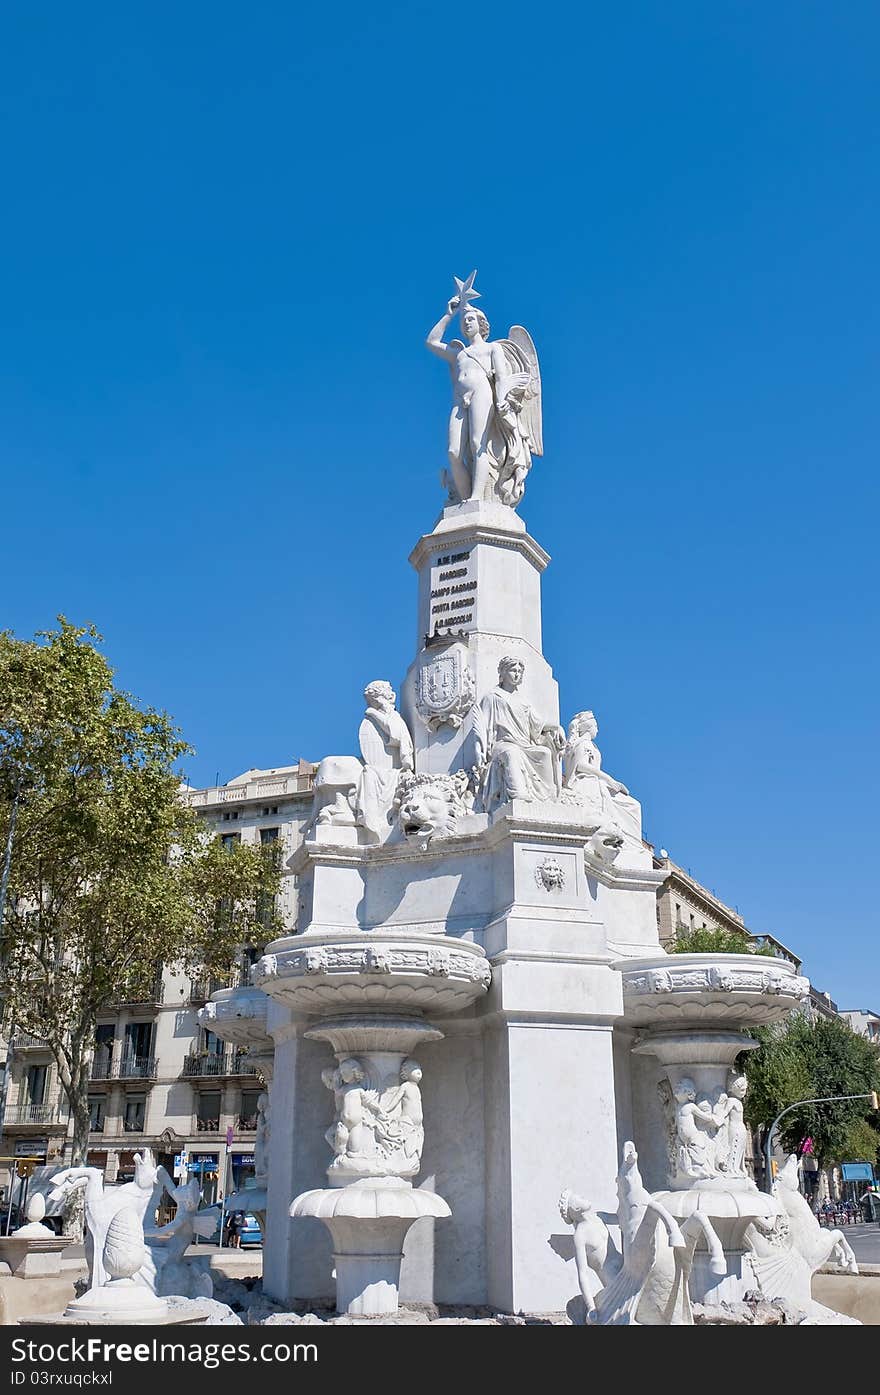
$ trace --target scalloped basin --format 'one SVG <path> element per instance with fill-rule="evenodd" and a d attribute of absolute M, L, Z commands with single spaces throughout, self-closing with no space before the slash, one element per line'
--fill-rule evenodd
<path fill-rule="evenodd" d="M 254 981 L 264 992 L 302 1013 L 346 1012 L 367 1010 L 448 1013 L 462 1010 L 488 990 L 492 972 L 481 946 L 447 936 L 418 936 L 392 932 L 354 937 L 349 933 L 292 936 L 273 942 L 255 968 Z"/>
<path fill-rule="evenodd" d="M 625 1019 L 635 1025 L 673 1028 L 686 1023 L 706 1029 L 728 1027 L 733 1030 L 778 1021 L 802 1002 L 809 992 L 809 982 L 784 960 L 747 954 L 673 954 L 646 958 L 618 960 L 614 966 L 622 975 Z"/>
<path fill-rule="evenodd" d="M 257 1052 L 274 1050 L 274 1042 L 267 1032 L 266 1027 L 268 1000 L 264 991 L 250 986 L 241 986 L 234 989 L 217 990 L 196 1015 L 200 1025 L 212 1031 L 222 1039 Z"/>

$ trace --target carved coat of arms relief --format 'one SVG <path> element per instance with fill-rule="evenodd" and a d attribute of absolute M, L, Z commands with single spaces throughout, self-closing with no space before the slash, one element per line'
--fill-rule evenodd
<path fill-rule="evenodd" d="M 434 731 L 446 724 L 458 729 L 473 704 L 476 692 L 475 678 L 469 664 L 466 647 L 456 644 L 425 660 L 419 670 L 416 685 L 416 709 L 421 720 L 429 730 Z"/>

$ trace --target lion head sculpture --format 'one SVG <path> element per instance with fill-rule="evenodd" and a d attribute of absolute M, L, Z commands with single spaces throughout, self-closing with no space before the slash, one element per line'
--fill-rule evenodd
<path fill-rule="evenodd" d="M 624 840 L 620 830 L 614 823 L 604 822 L 589 838 L 586 845 L 586 849 L 596 860 L 609 865 L 617 858 L 623 847 Z"/>
<path fill-rule="evenodd" d="M 433 838 L 450 837 L 456 819 L 469 811 L 465 801 L 469 782 L 466 772 L 459 771 L 452 775 L 405 772 L 398 782 L 394 805 L 399 830 L 408 841 L 426 842 Z"/>

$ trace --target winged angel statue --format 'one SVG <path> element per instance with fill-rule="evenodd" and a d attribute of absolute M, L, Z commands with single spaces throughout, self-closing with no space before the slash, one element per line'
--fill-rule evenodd
<path fill-rule="evenodd" d="M 495 498 L 514 508 L 522 498 L 533 455 L 543 454 L 540 375 L 536 349 L 528 332 L 522 326 L 512 326 L 508 338 L 489 342 L 490 325 L 484 313 L 469 303 L 480 295 L 473 289 L 475 270 L 465 282 L 456 277 L 457 292 L 448 302 L 446 313 L 429 332 L 426 347 L 449 363 L 452 378 L 454 402 L 449 424 L 448 456 L 451 474 L 445 478 L 454 502 Z M 457 313 L 467 342 L 455 339 L 447 344 L 442 337 Z"/>

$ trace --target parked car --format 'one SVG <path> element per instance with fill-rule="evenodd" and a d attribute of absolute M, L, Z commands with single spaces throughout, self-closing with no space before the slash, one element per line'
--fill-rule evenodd
<path fill-rule="evenodd" d="M 244 1225 L 239 1233 L 239 1243 L 241 1247 L 248 1246 L 261 1245 L 263 1239 L 261 1229 L 256 1216 L 251 1213 L 244 1213 Z M 220 1204 L 215 1204 L 200 1211 L 198 1216 L 212 1217 L 215 1221 L 214 1231 L 204 1238 L 207 1244 L 220 1244 L 220 1231 L 221 1209 Z"/>

